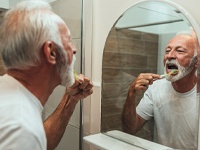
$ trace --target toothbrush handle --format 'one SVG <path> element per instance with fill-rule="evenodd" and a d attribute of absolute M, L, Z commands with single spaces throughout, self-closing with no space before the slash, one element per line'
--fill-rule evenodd
<path fill-rule="evenodd" d="M 159 76 L 162 78 L 165 78 L 167 76 L 164 74 Z"/>

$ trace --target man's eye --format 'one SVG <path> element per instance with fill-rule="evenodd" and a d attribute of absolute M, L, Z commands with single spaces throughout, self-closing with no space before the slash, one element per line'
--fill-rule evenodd
<path fill-rule="evenodd" d="M 185 51 L 181 49 L 177 49 L 176 51 L 181 53 Z"/>
<path fill-rule="evenodd" d="M 169 53 L 171 50 L 170 49 L 166 49 L 165 53 Z"/>
<path fill-rule="evenodd" d="M 71 39 L 68 44 L 72 46 L 74 45 Z"/>

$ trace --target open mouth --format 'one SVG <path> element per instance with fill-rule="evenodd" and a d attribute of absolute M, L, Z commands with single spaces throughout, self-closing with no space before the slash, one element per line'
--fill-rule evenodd
<path fill-rule="evenodd" d="M 178 66 L 176 64 L 173 64 L 173 63 L 169 63 L 166 65 L 166 72 L 169 73 L 173 71 L 174 73 L 170 74 L 171 75 L 175 76 L 176 74 L 178 74 Z M 176 70 L 176 72 L 174 72 Z"/>

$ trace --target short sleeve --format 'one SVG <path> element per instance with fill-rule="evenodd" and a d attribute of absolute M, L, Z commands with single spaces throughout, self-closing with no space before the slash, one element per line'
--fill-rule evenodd
<path fill-rule="evenodd" d="M 136 109 L 137 114 L 142 117 L 142 118 L 146 120 L 150 120 L 153 116 L 153 103 L 152 96 L 151 87 L 149 87 L 146 92 L 145 92 L 143 97 L 139 103 Z"/>

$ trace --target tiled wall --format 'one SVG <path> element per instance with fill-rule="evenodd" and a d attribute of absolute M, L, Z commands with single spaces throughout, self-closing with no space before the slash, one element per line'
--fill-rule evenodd
<path fill-rule="evenodd" d="M 2 59 L 0 57 L 0 75 L 3 75 L 5 73 L 5 69 L 3 65 Z"/>
<path fill-rule="evenodd" d="M 103 132 L 116 129 L 121 131 L 121 116 L 122 110 L 127 94 L 127 92 L 132 81 L 141 73 L 148 73 L 146 72 L 157 73 L 157 65 L 158 43 L 158 35 L 140 32 L 126 29 L 121 30 L 117 30 L 116 31 L 114 27 L 110 32 L 107 38 L 104 50 L 103 58 L 102 93 L 102 103 L 101 110 L 102 108 L 101 117 L 102 117 L 101 124 L 101 131 Z M 151 121 L 150 123 L 146 124 L 144 128 L 137 135 L 148 140 L 152 140 L 152 134 L 151 129 L 152 131 L 153 125 Z M 137 104 L 142 96 L 142 94 L 138 97 Z"/>
<path fill-rule="evenodd" d="M 0 76 L 4 74 L 5 72 L 5 68 L 4 68 L 1 56 L 0 57 Z M 3 11 L 0 11 L 0 21 L 3 15 Z"/>

